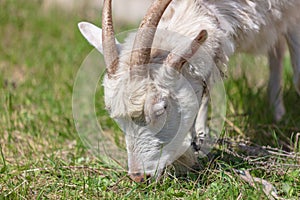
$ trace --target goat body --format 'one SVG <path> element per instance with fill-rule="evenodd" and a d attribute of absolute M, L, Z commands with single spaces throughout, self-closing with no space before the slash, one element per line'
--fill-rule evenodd
<path fill-rule="evenodd" d="M 286 38 L 290 50 L 292 63 L 294 71 L 294 82 L 297 91 L 300 95 L 300 26 L 298 22 L 300 18 L 300 0 L 226 0 L 222 1 L 212 0 L 156 0 L 148 12 L 149 16 L 162 5 L 166 7 L 158 11 L 163 15 L 159 18 L 158 25 L 154 25 L 153 18 L 145 17 L 137 33 L 130 34 L 123 44 L 114 44 L 114 38 L 105 43 L 113 34 L 113 30 L 108 34 L 104 31 L 103 47 L 100 39 L 102 34 L 102 30 L 86 22 L 79 23 L 79 28 L 88 41 L 100 51 L 105 57 L 108 73 L 104 80 L 105 102 L 112 118 L 116 120 L 125 133 L 128 156 L 129 173 L 134 180 L 139 181 L 144 180 L 144 175 L 151 177 L 159 177 L 166 166 L 170 165 L 180 158 L 185 165 L 193 166 L 198 163 L 191 143 L 208 131 L 206 126 L 207 106 L 208 98 L 205 92 L 206 84 L 214 84 L 210 80 L 213 73 L 213 68 L 216 67 L 223 73 L 229 58 L 234 52 L 244 52 L 258 54 L 264 53 L 269 55 L 270 67 L 270 76 L 269 89 L 270 103 L 274 109 L 274 116 L 277 121 L 281 119 L 285 112 L 282 99 L 281 80 L 283 52 L 283 38 Z M 104 16 L 103 31 L 112 30 L 109 22 L 111 17 Z M 105 0 L 106 7 L 103 12 L 109 13 L 111 0 Z M 147 55 L 143 61 L 134 61 L 137 57 L 141 57 Z M 138 43 L 146 37 L 153 39 Z M 113 53 L 105 53 L 112 49 Z M 198 43 L 196 50 L 194 45 Z M 196 141 L 196 146 L 200 144 Z"/>

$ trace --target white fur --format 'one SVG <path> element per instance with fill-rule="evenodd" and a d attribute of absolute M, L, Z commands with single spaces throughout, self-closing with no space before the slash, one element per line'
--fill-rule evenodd
<path fill-rule="evenodd" d="M 270 62 L 271 75 L 269 87 L 270 101 L 274 107 L 276 120 L 280 120 L 284 113 L 284 109 L 280 89 L 281 85 L 279 79 L 281 67 L 279 63 L 283 59 L 272 53 L 274 45 L 277 51 L 280 45 L 275 46 L 284 35 L 287 39 L 291 53 L 295 75 L 294 80 L 296 88 L 300 92 L 300 39 L 299 35 L 300 5 L 300 0 L 226 0 L 222 1 L 216 0 L 174 0 L 168 8 L 159 24 L 152 48 L 151 63 L 146 77 L 141 77 L 138 72 L 139 67 L 130 72 L 130 52 L 132 51 L 135 34 L 130 34 L 120 49 L 119 60 L 119 68 L 111 80 L 106 76 L 103 83 L 105 90 L 105 102 L 108 109 L 126 134 L 129 165 L 129 172 L 134 176 L 140 176 L 144 173 L 153 176 L 161 173 L 164 168 L 172 163 L 187 152 L 184 160 L 185 164 L 192 166 L 196 160 L 187 150 L 192 141 L 191 131 L 195 129 L 193 125 L 200 107 L 203 90 L 203 80 L 211 85 L 210 79 L 214 67 L 218 67 L 220 71 L 225 71 L 228 59 L 234 52 L 247 52 L 256 54 L 269 52 L 269 58 L 276 62 Z M 191 65 L 184 65 L 182 76 L 156 61 L 165 59 L 167 52 L 174 52 L 180 55 L 184 55 L 182 51 L 189 46 L 191 41 L 202 30 L 207 30 L 208 38 L 199 49 L 196 56 L 188 60 Z M 92 45 L 102 52 L 100 36 L 101 30 L 83 22 L 79 27 L 83 34 Z M 206 132 L 207 100 L 204 100 L 198 118 L 196 128 L 197 132 Z M 157 108 L 168 102 L 168 108 L 163 112 L 156 113 Z M 137 123 L 143 123 L 147 122 L 145 126 L 141 126 Z"/>

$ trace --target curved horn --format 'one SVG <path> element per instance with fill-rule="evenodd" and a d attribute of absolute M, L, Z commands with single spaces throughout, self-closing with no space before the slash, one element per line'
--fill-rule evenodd
<path fill-rule="evenodd" d="M 102 19 L 102 36 L 103 52 L 107 70 L 108 77 L 111 77 L 111 75 L 115 74 L 116 71 L 118 66 L 118 52 L 115 40 L 113 25 L 112 18 L 112 0 L 104 0 L 103 6 Z"/>
<path fill-rule="evenodd" d="M 162 16 L 164 12 L 172 0 L 156 0 L 151 6 L 148 10 L 146 15 L 141 23 L 135 39 L 133 47 L 133 51 L 131 55 L 131 61 L 130 59 L 131 67 L 146 64 L 149 62 L 150 58 L 151 48 L 155 33 L 155 31 Z"/>
<path fill-rule="evenodd" d="M 181 71 L 182 68 L 184 63 L 186 62 L 186 59 L 190 59 L 197 51 L 201 45 L 205 42 L 208 36 L 207 32 L 206 30 L 202 30 L 193 40 L 190 45 L 184 52 L 182 56 L 178 55 L 174 53 L 169 53 L 164 63 L 165 63 L 165 65 L 172 67 L 178 71 Z"/>

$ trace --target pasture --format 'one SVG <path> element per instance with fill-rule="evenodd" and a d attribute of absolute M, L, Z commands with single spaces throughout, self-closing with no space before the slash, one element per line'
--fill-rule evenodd
<path fill-rule="evenodd" d="M 267 94 L 268 66 L 265 58 L 239 55 L 231 59 L 225 84 L 227 95 L 227 114 L 221 138 L 207 158 L 202 159 L 203 167 L 198 171 L 194 171 L 185 176 L 176 176 L 170 171 L 158 183 L 138 184 L 132 181 L 128 176 L 125 168 L 115 168 L 104 162 L 88 151 L 78 135 L 74 124 L 72 112 L 72 91 L 77 72 L 82 62 L 92 49 L 78 31 L 77 23 L 84 20 L 100 25 L 100 14 L 93 16 L 80 12 L 64 12 L 58 9 L 47 12 L 41 9 L 40 1 L 10 0 L 1 0 L 0 5 L 0 163 L 0 199 L 172 199 L 300 199 L 300 99 L 293 88 L 291 67 L 288 53 L 286 53 L 284 75 L 284 97 L 287 113 L 282 122 L 275 124 L 272 119 L 272 113 L 267 102 Z M 103 131 L 121 133 L 104 110 L 101 90 L 96 95 L 97 116 L 101 119 Z M 116 33 L 135 28 L 137 24 L 117 24 Z M 266 188 L 276 188 L 272 196 L 266 194 Z M 247 173 L 243 176 L 236 170 L 242 170 Z"/>

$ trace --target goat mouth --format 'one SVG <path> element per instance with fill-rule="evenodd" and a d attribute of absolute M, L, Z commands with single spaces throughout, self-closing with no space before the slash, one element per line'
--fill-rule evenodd
<path fill-rule="evenodd" d="M 156 170 L 154 174 L 145 172 L 138 172 L 134 173 L 130 172 L 128 174 L 131 180 L 132 180 L 137 183 L 143 183 L 150 184 L 154 182 L 160 182 L 164 176 L 164 173 L 166 169 L 166 167 L 160 170 Z"/>
<path fill-rule="evenodd" d="M 151 176 L 150 174 L 136 173 L 132 173 L 130 175 L 129 173 L 129 177 L 135 182 L 138 183 L 145 183 L 149 184 L 151 180 Z"/>

